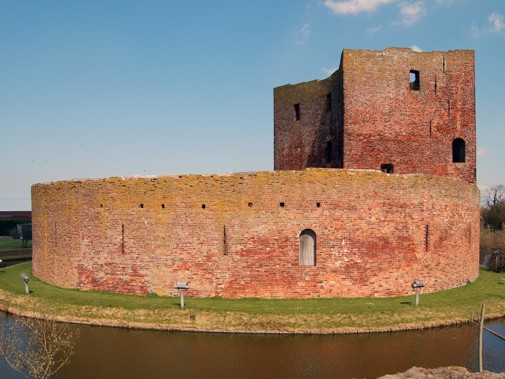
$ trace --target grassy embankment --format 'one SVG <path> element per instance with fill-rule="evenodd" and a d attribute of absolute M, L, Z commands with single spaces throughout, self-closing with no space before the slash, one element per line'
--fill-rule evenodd
<path fill-rule="evenodd" d="M 4 309 L 17 314 L 35 316 L 50 315 L 60 320 L 101 325 L 174 330 L 194 330 L 240 332 L 303 333 L 348 333 L 410 329 L 466 322 L 472 318 L 476 318 L 482 303 L 486 304 L 488 317 L 505 316 L 505 275 L 482 270 L 478 281 L 463 287 L 437 293 L 421 295 L 421 306 L 413 307 L 414 296 L 379 299 L 374 298 L 358 299 L 289 299 L 277 300 L 255 299 L 223 299 L 219 298 L 201 299 L 186 297 L 186 310 L 178 309 L 179 298 L 151 296 L 146 297 L 64 289 L 52 286 L 35 278 L 30 281 L 30 296 L 24 295 L 20 273 L 25 272 L 31 276 L 31 262 L 0 270 L 0 303 Z"/>
<path fill-rule="evenodd" d="M 18 239 L 14 239 L 10 237 L 2 236 L 0 236 L 0 250 L 5 250 L 20 249 L 25 248 L 23 245 L 23 241 Z M 28 241 L 26 248 L 30 248 L 33 246 L 32 245 L 31 241 Z"/>
<path fill-rule="evenodd" d="M 11 261 L 15 261 L 31 259 L 32 255 L 30 250 L 29 250 L 32 246 L 32 242 L 28 241 L 27 247 L 23 247 L 23 241 L 6 236 L 0 236 L 0 259 L 5 262 Z"/>

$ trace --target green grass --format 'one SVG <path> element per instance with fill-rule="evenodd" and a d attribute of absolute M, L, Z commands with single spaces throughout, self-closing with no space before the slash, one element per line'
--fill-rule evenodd
<path fill-rule="evenodd" d="M 330 299 L 277 299 L 273 300 L 253 298 L 240 299 L 202 298 L 186 297 L 186 310 L 179 310 L 179 298 L 170 297 L 125 295 L 102 292 L 64 289 L 50 285 L 32 276 L 30 283 L 31 296 L 23 295 L 24 287 L 20 275 L 22 271 L 31 276 L 31 263 L 23 263 L 0 271 L 0 290 L 5 290 L 1 303 L 21 309 L 47 313 L 54 313 L 68 317 L 84 317 L 88 319 L 106 319 L 118 322 L 155 324 L 170 328 L 192 328 L 209 330 L 216 326 L 224 330 L 246 329 L 251 330 L 317 331 L 355 328 L 364 330 L 407 328 L 419 325 L 438 325 L 450 322 L 462 322 L 476 316 L 482 303 L 486 304 L 487 312 L 495 316 L 505 316 L 505 274 L 498 274 L 488 271 L 481 271 L 478 280 L 463 287 L 431 294 L 421 294 L 421 304 L 417 308 L 413 306 L 414 296 L 388 298 Z"/>
<path fill-rule="evenodd" d="M 0 250 L 4 250 L 19 249 L 24 248 L 23 245 L 22 241 L 18 239 L 14 239 L 10 237 L 0 237 Z M 31 248 L 32 246 L 32 242 L 28 240 L 27 248 Z"/>

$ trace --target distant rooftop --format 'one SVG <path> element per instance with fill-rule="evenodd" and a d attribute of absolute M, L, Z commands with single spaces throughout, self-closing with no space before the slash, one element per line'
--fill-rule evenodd
<path fill-rule="evenodd" d="M 30 211 L 0 211 L 0 220 L 31 220 L 32 216 L 32 212 Z"/>

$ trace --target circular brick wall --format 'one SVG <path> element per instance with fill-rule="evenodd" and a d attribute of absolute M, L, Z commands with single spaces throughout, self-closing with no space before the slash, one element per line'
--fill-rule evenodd
<path fill-rule="evenodd" d="M 375 171 L 324 169 L 308 169 L 303 171 L 282 171 L 203 176 L 199 175 L 117 178 L 66 181 L 33 185 L 32 190 L 33 234 L 33 273 L 44 281 L 61 287 L 140 294 L 176 295 L 175 282 L 179 280 L 189 281 L 189 296 L 256 297 L 274 298 L 347 297 L 380 297 L 412 294 L 411 284 L 414 279 L 424 279 L 426 293 L 464 285 L 478 277 L 479 219 L 479 191 L 474 184 L 450 178 L 420 175 L 390 175 Z M 300 234 L 306 230 L 313 231 L 315 238 L 315 265 L 300 265 Z"/>

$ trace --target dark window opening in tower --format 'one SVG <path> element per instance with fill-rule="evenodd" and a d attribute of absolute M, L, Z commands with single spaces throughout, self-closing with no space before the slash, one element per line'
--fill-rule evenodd
<path fill-rule="evenodd" d="M 381 164 L 380 168 L 382 172 L 387 173 L 393 173 L 393 164 Z"/>
<path fill-rule="evenodd" d="M 296 121 L 300 120 L 300 104 L 294 104 L 295 118 Z"/>
<path fill-rule="evenodd" d="M 410 89 L 413 90 L 419 91 L 420 89 L 420 74 L 418 70 L 410 70 Z"/>
<path fill-rule="evenodd" d="M 325 154 L 325 159 L 326 163 L 331 163 L 332 161 L 333 152 L 332 143 L 331 141 L 327 141 L 326 143 Z"/>
<path fill-rule="evenodd" d="M 452 146 L 452 157 L 453 163 L 464 163 L 465 161 L 466 149 L 464 140 L 460 138 L 457 138 L 453 141 Z"/>
<path fill-rule="evenodd" d="M 326 95 L 326 112 L 331 112 L 332 108 L 332 98 L 331 93 L 330 93 Z"/>

